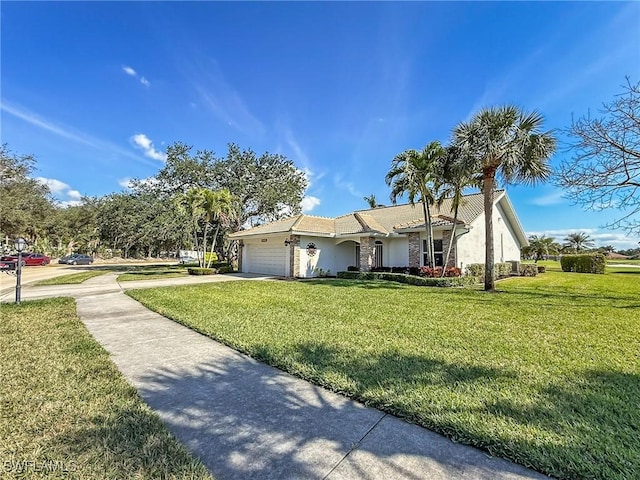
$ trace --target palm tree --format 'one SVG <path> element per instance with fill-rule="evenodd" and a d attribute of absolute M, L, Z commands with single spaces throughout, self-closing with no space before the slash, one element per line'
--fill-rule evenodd
<path fill-rule="evenodd" d="M 578 252 L 594 246 L 594 242 L 589 235 L 583 232 L 576 232 L 568 234 L 564 239 L 565 247 L 573 251 Z"/>
<path fill-rule="evenodd" d="M 207 268 L 210 267 L 218 236 L 221 228 L 229 227 L 230 223 L 236 219 L 238 211 L 235 198 L 228 189 L 223 189 L 216 191 L 208 191 L 206 195 L 206 202 L 204 206 L 205 210 L 205 232 L 203 241 L 206 249 L 207 239 L 207 225 L 215 224 L 215 229 L 212 240 L 209 259 L 207 263 Z"/>
<path fill-rule="evenodd" d="M 365 196 L 364 198 L 365 202 L 367 202 L 370 208 L 374 209 L 380 206 L 377 202 L 374 194 L 369 195 L 371 196 Z"/>
<path fill-rule="evenodd" d="M 542 132 L 543 117 L 536 111 L 526 114 L 513 105 L 480 110 L 470 121 L 459 124 L 453 131 L 454 145 L 464 152 L 465 156 L 473 161 L 475 172 L 482 175 L 482 190 L 484 197 L 485 229 L 485 291 L 495 290 L 494 263 L 493 216 L 494 191 L 496 187 L 496 177 L 500 177 L 507 183 L 517 183 L 534 184 L 539 181 L 546 181 L 551 174 L 549 159 L 555 150 L 556 140 L 552 132 Z"/>
<path fill-rule="evenodd" d="M 213 253 L 220 228 L 234 219 L 237 211 L 235 199 L 227 189 L 215 191 L 199 187 L 194 187 L 178 197 L 178 207 L 185 211 L 191 220 L 191 226 L 195 248 L 198 253 L 198 262 L 201 267 L 209 267 L 211 264 L 212 254 L 207 261 L 206 256 L 208 242 L 209 228 L 215 224 L 215 230 L 210 252 Z M 202 229 L 202 244 L 199 243 L 199 233 Z"/>
<path fill-rule="evenodd" d="M 423 210 L 427 240 L 427 250 L 429 266 L 434 266 L 433 237 L 431 215 L 429 206 L 434 204 L 436 199 L 437 176 L 438 162 L 447 153 L 439 142 L 435 141 L 430 143 L 420 151 L 412 150 L 407 150 L 395 156 L 390 169 L 385 178 L 386 183 L 391 187 L 390 199 L 395 205 L 399 196 L 406 194 L 410 203 L 414 205 L 417 198 L 421 202 Z"/>
<path fill-rule="evenodd" d="M 446 154 L 441 157 L 438 167 L 439 175 L 439 180 L 443 185 L 442 192 L 437 202 L 440 206 L 446 198 L 451 198 L 452 206 L 454 212 L 453 221 L 453 226 L 443 263 L 442 277 L 445 276 L 455 237 L 458 218 L 459 208 L 464 202 L 463 194 L 466 187 L 476 186 L 478 182 L 470 168 L 470 162 L 462 156 L 461 152 L 453 146 L 446 147 Z"/>
<path fill-rule="evenodd" d="M 535 254 L 535 262 L 543 258 L 547 255 L 554 255 L 560 252 L 557 244 L 552 237 L 546 237 L 544 234 L 539 237 L 536 235 L 531 235 L 528 240 L 529 242 L 528 252 L 531 254 Z"/>

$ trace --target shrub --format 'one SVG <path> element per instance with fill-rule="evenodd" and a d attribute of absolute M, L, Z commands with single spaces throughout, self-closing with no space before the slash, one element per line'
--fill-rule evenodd
<path fill-rule="evenodd" d="M 391 271 L 391 267 L 374 267 L 370 270 L 373 272 L 386 272 L 390 273 Z"/>
<path fill-rule="evenodd" d="M 441 278 L 421 277 L 399 273 L 375 272 L 350 272 L 338 272 L 336 277 L 344 279 L 365 280 L 381 280 L 402 283 L 419 286 L 454 287 L 472 285 L 477 280 L 473 277 L 449 277 Z"/>
<path fill-rule="evenodd" d="M 531 277 L 536 276 L 538 272 L 538 269 L 537 265 L 533 264 L 521 264 L 520 267 L 520 276 L 524 276 Z"/>
<path fill-rule="evenodd" d="M 211 268 L 219 269 L 225 267 L 230 267 L 230 266 L 229 262 L 224 262 L 213 262 L 210 267 Z"/>
<path fill-rule="evenodd" d="M 234 271 L 233 267 L 226 265 L 227 266 L 222 266 L 219 268 L 218 269 L 218 273 L 223 274 L 229 273 L 233 273 Z"/>
<path fill-rule="evenodd" d="M 466 275 L 471 276 L 478 277 L 482 277 L 484 276 L 485 268 L 484 264 L 476 263 L 475 264 L 471 264 L 467 265 L 466 270 Z"/>
<path fill-rule="evenodd" d="M 319 277 L 327 277 L 331 276 L 331 273 L 329 269 L 325 270 L 321 268 L 317 267 L 313 271 L 315 275 Z"/>
<path fill-rule="evenodd" d="M 546 267 L 542 265 L 538 265 L 537 268 L 538 273 L 545 273 L 546 271 Z"/>
<path fill-rule="evenodd" d="M 606 257 L 601 253 L 593 253 L 590 254 L 563 255 L 561 259 L 561 267 L 564 272 L 588 273 L 601 274 L 605 274 Z"/>
<path fill-rule="evenodd" d="M 401 273 L 405 274 L 409 273 L 409 267 L 401 267 L 397 266 L 395 267 L 391 267 L 391 273 Z"/>
<path fill-rule="evenodd" d="M 348 266 L 347 269 L 347 271 L 353 272 L 357 272 L 361 270 L 356 266 Z"/>
<path fill-rule="evenodd" d="M 427 266 L 419 268 L 419 276 L 423 277 L 436 278 L 441 278 L 443 273 L 443 267 L 425 267 Z M 444 277 L 457 277 L 461 276 L 461 269 L 454 267 L 447 267 L 444 273 Z"/>
<path fill-rule="evenodd" d="M 494 266 L 495 278 L 502 278 L 510 276 L 513 268 L 511 262 L 495 263 Z M 467 265 L 466 270 L 466 275 L 469 276 L 480 277 L 484 277 L 485 273 L 485 264 L 476 263 Z"/>
<path fill-rule="evenodd" d="M 504 262 L 502 263 L 496 263 L 495 266 L 495 274 L 497 278 L 502 278 L 510 276 L 511 273 L 513 268 L 511 263 L 509 262 Z"/>
<path fill-rule="evenodd" d="M 188 267 L 187 270 L 189 275 L 212 275 L 218 273 L 218 271 L 214 268 L 213 268 Z"/>

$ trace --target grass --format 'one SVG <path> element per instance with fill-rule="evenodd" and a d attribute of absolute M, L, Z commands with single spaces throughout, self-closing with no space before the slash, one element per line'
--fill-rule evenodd
<path fill-rule="evenodd" d="M 102 270 L 94 270 L 88 271 L 64 275 L 48 279 L 35 282 L 31 285 L 37 286 L 54 285 L 74 284 L 78 284 L 82 283 L 87 280 L 94 277 L 103 275 L 109 272 L 108 271 Z"/>
<path fill-rule="evenodd" d="M 94 341 L 76 316 L 74 300 L 59 298 L 25 303 L 19 306 L 0 303 L 0 363 L 3 372 L 0 387 L 0 458 L 3 462 L 1 478 L 38 478 L 50 475 L 54 478 L 148 479 L 211 478 L 208 473 L 165 428 L 157 416 L 145 405 L 112 364 L 106 351 Z"/>
<path fill-rule="evenodd" d="M 497 283 L 501 293 L 489 294 L 473 289 L 436 289 L 390 283 L 335 280 L 296 282 L 239 282 L 129 291 L 129 295 L 162 314 L 263 361 L 444 434 L 458 442 L 474 445 L 542 472 L 562 478 L 636 479 L 640 466 L 640 276 L 621 274 L 593 275 L 549 272 L 534 278 L 514 278 Z"/>
<path fill-rule="evenodd" d="M 131 267 L 127 268 L 127 273 L 124 273 L 118 276 L 117 281 L 119 282 L 143 280 L 159 279 L 181 277 L 188 275 L 186 265 L 154 265 L 150 266 L 145 266 Z"/>

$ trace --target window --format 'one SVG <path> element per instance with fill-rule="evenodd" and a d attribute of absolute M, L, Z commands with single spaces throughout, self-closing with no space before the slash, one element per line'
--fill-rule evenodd
<path fill-rule="evenodd" d="M 375 251 L 374 266 L 377 267 L 382 267 L 383 265 L 383 243 L 380 241 L 376 241 L 375 244 Z"/>
<path fill-rule="evenodd" d="M 434 240 L 434 256 L 435 266 L 443 266 L 444 262 L 443 247 L 443 241 L 444 240 L 440 239 L 438 240 Z"/>
<path fill-rule="evenodd" d="M 360 268 L 360 245 L 361 244 L 357 243 L 355 245 L 355 265 L 359 270 Z"/>
<path fill-rule="evenodd" d="M 443 247 L 443 239 L 434 240 L 433 244 L 434 248 L 434 258 L 435 266 L 443 266 L 444 262 Z M 428 251 L 427 240 L 423 240 L 422 247 L 423 245 L 423 265 L 425 266 L 429 265 L 429 258 Z"/>

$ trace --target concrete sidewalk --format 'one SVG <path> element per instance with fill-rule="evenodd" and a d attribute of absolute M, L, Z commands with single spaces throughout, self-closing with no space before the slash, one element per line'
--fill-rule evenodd
<path fill-rule="evenodd" d="M 104 346 L 119 369 L 177 438 L 206 465 L 217 479 L 502 479 L 547 478 L 530 470 L 507 461 L 491 457 L 479 450 L 454 443 L 441 436 L 313 385 L 258 362 L 151 311 L 124 294 L 112 276 L 102 276 L 75 293 L 78 314 L 96 340 Z M 92 290 L 99 286 L 104 287 L 101 294 Z M 242 278 L 224 276 L 218 279 Z"/>

